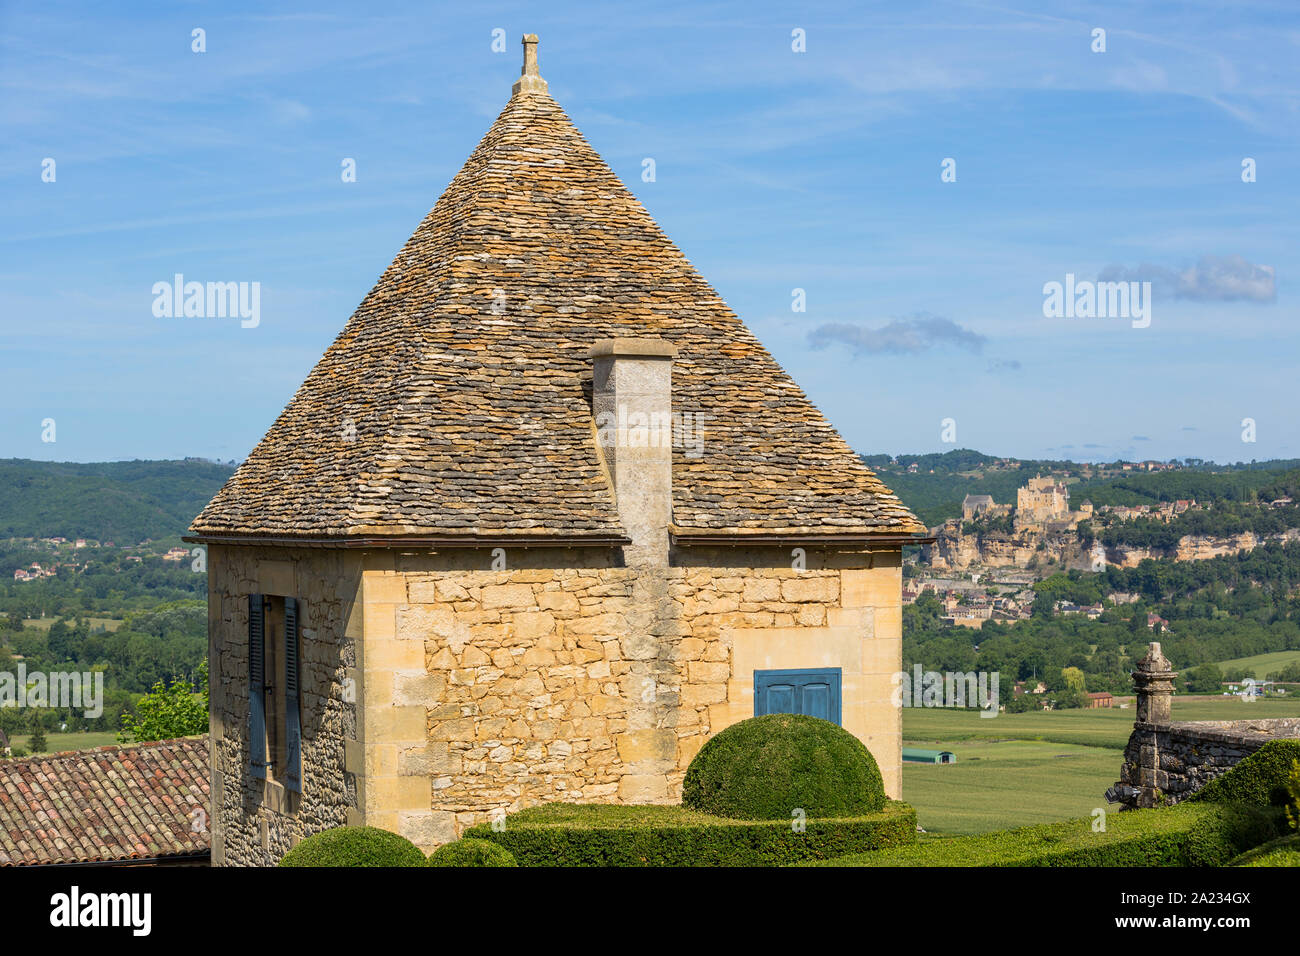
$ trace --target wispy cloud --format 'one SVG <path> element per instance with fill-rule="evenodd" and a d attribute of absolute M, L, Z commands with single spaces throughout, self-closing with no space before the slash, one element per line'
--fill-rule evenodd
<path fill-rule="evenodd" d="M 1150 281 L 1156 290 L 1176 298 L 1200 301 L 1240 301 L 1273 302 L 1276 298 L 1276 271 L 1273 266 L 1253 264 L 1240 255 L 1222 256 L 1202 256 L 1195 265 L 1177 270 L 1145 263 L 1133 269 L 1111 264 L 1098 274 L 1098 281 Z"/>
<path fill-rule="evenodd" d="M 808 336 L 808 345 L 814 349 L 824 349 L 833 345 L 847 345 L 854 355 L 890 353 L 895 354 L 916 354 L 945 346 L 951 346 L 978 353 L 987 341 L 985 337 L 969 330 L 946 318 L 925 313 L 919 313 L 914 315 L 895 319 L 878 328 L 846 323 L 826 323 L 811 331 Z"/>

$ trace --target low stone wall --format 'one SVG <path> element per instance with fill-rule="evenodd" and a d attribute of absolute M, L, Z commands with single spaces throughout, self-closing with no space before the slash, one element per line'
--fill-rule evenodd
<path fill-rule="evenodd" d="M 1300 737 L 1300 717 L 1253 720 L 1176 722 L 1165 724 L 1136 723 L 1125 750 L 1118 795 L 1125 808 L 1144 808 L 1180 802 L 1274 739 Z"/>

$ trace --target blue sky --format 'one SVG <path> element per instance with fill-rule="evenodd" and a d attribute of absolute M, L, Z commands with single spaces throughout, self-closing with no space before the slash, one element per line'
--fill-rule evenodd
<path fill-rule="evenodd" d="M 0 457 L 78 460 L 203 456 L 239 460 L 250 450 L 499 113 L 519 72 L 521 33 L 540 33 L 540 67 L 553 95 L 654 217 L 861 453 L 903 453 L 969 447 L 1014 457 L 1262 459 L 1300 456 L 1300 333 L 1292 277 L 1300 248 L 1300 9 L 1292 2 L 1219 4 L 739 3 L 364 4 L 182 3 L 114 5 L 0 2 Z M 1068 275 L 1153 281 L 1150 327 L 1119 318 L 1045 318 L 1043 286 Z M 260 282 L 261 320 L 154 317 L 152 286 L 179 273 L 192 280 Z M 343 158 L 356 159 L 357 182 L 340 181 Z M 205 30 L 206 53 L 191 52 L 193 28 Z M 955 419 L 956 443 L 943 443 L 942 419 Z M 1242 442 L 1242 419 L 1256 421 L 1256 442 Z M 956 182 L 940 181 L 944 159 L 955 159 Z M 792 289 L 804 289 L 807 311 L 792 312 Z M 1255 160 L 1256 182 L 1242 182 L 1243 159 Z M 641 181 L 644 158 L 655 159 L 655 182 Z M 492 51 L 495 29 L 506 31 L 505 53 Z M 42 181 L 44 159 L 54 159 L 55 181 Z M 804 31 L 806 51 L 793 51 L 793 30 Z"/>

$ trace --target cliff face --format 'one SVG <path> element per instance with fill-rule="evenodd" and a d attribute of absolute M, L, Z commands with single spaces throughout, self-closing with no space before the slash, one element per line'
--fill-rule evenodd
<path fill-rule="evenodd" d="M 929 531 L 937 540 L 923 549 L 923 559 L 934 568 L 961 571 L 973 566 L 994 567 L 1026 567 L 1036 555 L 1041 563 L 1049 558 L 1067 565 L 1087 567 L 1086 554 L 1081 555 L 1079 543 L 1073 535 L 1022 531 L 1009 534 L 1000 532 L 979 535 L 962 533 L 960 521 L 953 519 Z"/>
<path fill-rule="evenodd" d="M 973 566 L 994 567 L 1025 567 L 1035 555 L 1041 562 L 1051 559 L 1068 568 L 1096 570 L 1104 554 L 1104 563 L 1127 568 L 1135 567 L 1146 558 L 1186 561 L 1202 560 L 1251 550 L 1269 541 L 1288 543 L 1300 540 L 1300 528 L 1269 536 L 1259 536 L 1251 532 L 1225 537 L 1183 536 L 1171 552 L 1121 545 L 1105 550 L 1098 545 L 1086 550 L 1072 533 L 1023 531 L 1012 534 L 994 533 L 982 535 L 962 534 L 960 521 L 953 519 L 930 531 L 937 541 L 923 550 L 923 558 L 935 568 L 961 571 Z"/>
<path fill-rule="evenodd" d="M 1269 536 L 1260 536 L 1248 531 L 1234 536 L 1219 537 L 1186 535 L 1181 538 L 1172 553 L 1165 551 L 1146 548 L 1135 548 L 1121 545 L 1107 551 L 1107 562 L 1124 567 L 1135 567 L 1145 558 L 1168 559 L 1179 561 L 1202 560 L 1251 550 L 1269 541 L 1288 543 L 1300 540 L 1300 529 L 1289 529 L 1284 532 Z"/>

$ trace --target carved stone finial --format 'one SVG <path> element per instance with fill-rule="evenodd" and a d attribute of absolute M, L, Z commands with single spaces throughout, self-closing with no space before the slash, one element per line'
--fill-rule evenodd
<path fill-rule="evenodd" d="M 521 38 L 524 49 L 524 56 L 520 79 L 512 86 L 512 93 L 517 94 L 521 92 L 532 93 L 545 93 L 549 90 L 545 80 L 541 78 L 538 67 L 537 48 L 539 41 L 537 34 L 526 34 Z"/>
<path fill-rule="evenodd" d="M 1173 692 L 1173 680 L 1177 675 L 1171 668 L 1171 664 L 1164 656 L 1159 642 L 1151 642 L 1148 652 L 1137 664 L 1137 669 L 1132 672 L 1136 695 L 1136 718 L 1139 723 L 1166 724 L 1171 721 L 1171 700 Z"/>

